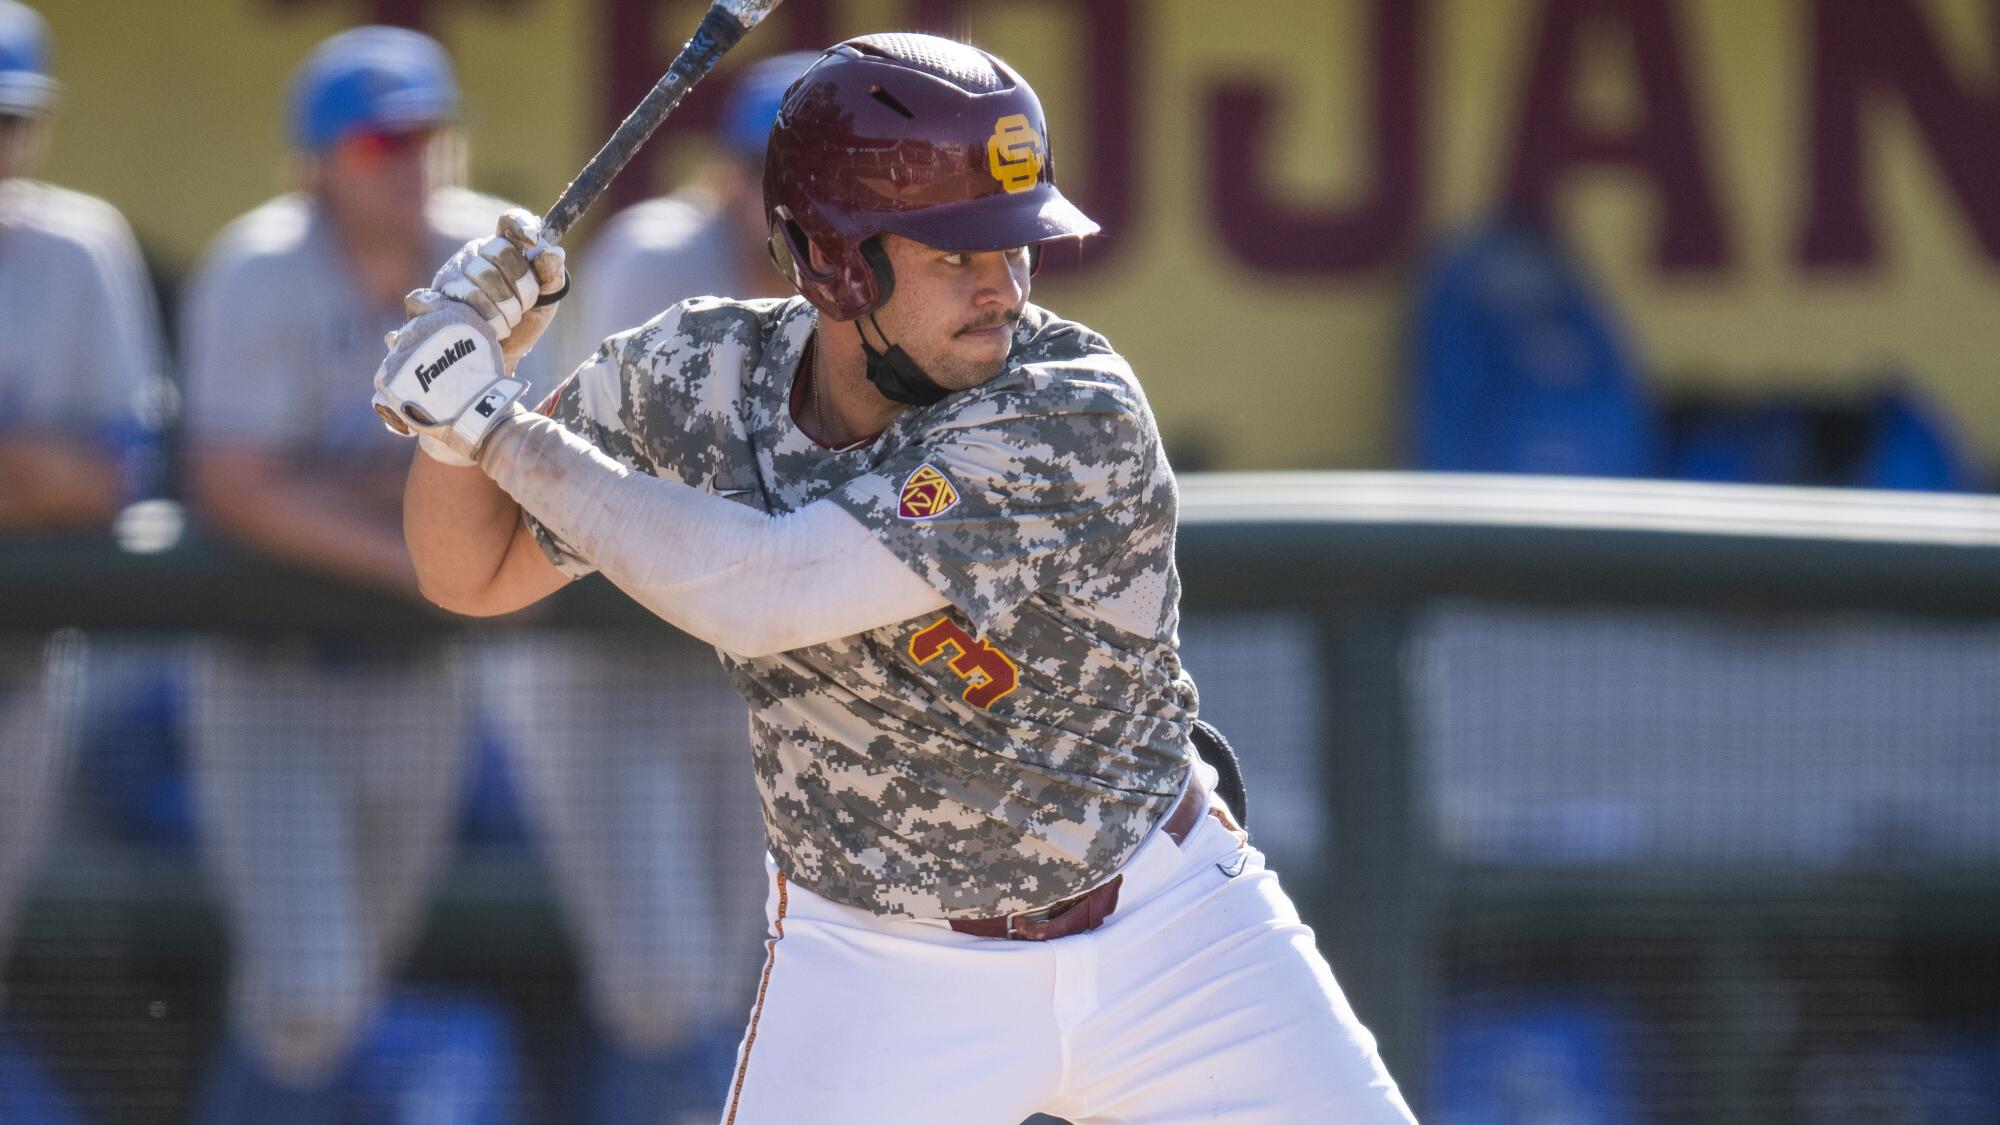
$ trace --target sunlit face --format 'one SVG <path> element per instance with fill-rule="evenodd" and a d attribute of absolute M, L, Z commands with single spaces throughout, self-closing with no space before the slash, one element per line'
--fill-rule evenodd
<path fill-rule="evenodd" d="M 318 161 L 317 180 L 321 196 L 347 224 L 370 229 L 422 232 L 428 196 L 446 179 L 448 137 L 445 129 L 425 128 L 360 132 L 347 135 Z"/>
<path fill-rule="evenodd" d="M 874 315 L 890 342 L 902 347 L 937 384 L 953 391 L 979 385 L 998 376 L 1011 349 L 1014 322 L 1018 320 L 1030 292 L 1030 254 L 1026 247 L 1003 251 L 957 252 L 940 250 L 906 238 L 887 234 L 882 241 L 894 275 L 893 294 Z"/>

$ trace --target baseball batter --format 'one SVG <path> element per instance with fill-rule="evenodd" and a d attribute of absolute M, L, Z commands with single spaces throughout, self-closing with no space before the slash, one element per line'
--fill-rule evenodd
<path fill-rule="evenodd" d="M 26 178 L 46 135 L 57 86 L 47 71 L 47 27 L 34 11 L 12 0 L 0 0 L 0 483 L 0 535 L 107 531 L 122 501 L 141 483 L 133 478 L 146 432 L 142 406 L 164 366 L 158 318 L 135 239 L 121 215 L 102 200 Z M 74 638 L 0 637 L 0 969 L 4 969 L 21 893 L 59 800 L 56 790 L 70 754 L 83 650 Z"/>
<path fill-rule="evenodd" d="M 1104 337 L 1027 302 L 1036 245 L 1097 230 L 1057 189 L 1043 111 L 1021 76 L 985 51 L 929 36 L 879 34 L 831 48 L 789 90 L 772 133 L 764 188 L 774 253 L 800 298 L 689 301 L 610 341 L 532 414 L 509 364 L 538 328 L 522 312 L 562 284 L 527 216 L 506 226 L 518 252 L 471 304 L 420 293 L 377 374 L 377 405 L 411 422 L 425 449 L 410 469 L 406 530 L 423 589 L 448 609 L 495 614 L 529 603 L 594 568 L 665 620 L 716 645 L 745 700 L 770 845 L 769 944 L 726 1115 L 728 1123 L 955 1121 L 1009 1125 L 1038 1110 L 1085 1122 L 1410 1122 L 1409 1111 L 1290 903 L 1224 803 L 1190 743 L 1197 695 L 1177 656 L 1176 489 L 1140 384 Z"/>

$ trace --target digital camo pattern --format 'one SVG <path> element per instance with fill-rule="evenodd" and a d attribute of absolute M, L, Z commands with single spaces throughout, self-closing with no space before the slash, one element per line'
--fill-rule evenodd
<path fill-rule="evenodd" d="M 875 911 L 929 917 L 984 916 L 1042 907 L 1109 878 L 1176 797 L 1186 775 L 1196 694 L 1176 655 L 1179 586 L 1172 553 L 1178 499 L 1150 410 L 1128 367 L 1100 336 L 1031 305 L 1016 329 L 1009 367 L 990 383 L 904 413 L 870 445 L 837 452 L 812 443 L 792 420 L 792 382 L 816 321 L 804 299 L 739 302 L 702 297 L 611 340 L 543 408 L 625 465 L 779 514 L 825 498 L 849 511 L 950 599 L 953 608 L 820 645 L 753 660 L 722 654 L 750 708 L 753 753 L 772 849 L 787 876 L 831 899 Z M 533 520 L 529 523 L 552 558 L 574 575 L 590 568 Z M 935 488 L 908 506 L 903 489 L 913 476 L 949 482 L 949 506 Z"/>

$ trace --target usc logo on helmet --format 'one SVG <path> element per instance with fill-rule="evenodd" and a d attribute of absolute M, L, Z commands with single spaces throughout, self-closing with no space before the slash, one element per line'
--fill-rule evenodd
<path fill-rule="evenodd" d="M 990 172 L 1008 193 L 1016 193 L 1030 189 L 1039 178 L 1044 164 L 1045 145 L 1024 114 L 1013 114 L 999 118 L 987 145 Z"/>

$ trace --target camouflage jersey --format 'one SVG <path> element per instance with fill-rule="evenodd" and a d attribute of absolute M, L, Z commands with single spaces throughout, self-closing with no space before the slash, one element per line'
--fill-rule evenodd
<path fill-rule="evenodd" d="M 1101 336 L 1031 305 L 1016 326 L 1009 361 L 993 381 L 902 414 L 871 443 L 838 451 L 814 443 L 792 420 L 792 388 L 817 319 L 808 301 L 693 299 L 611 340 L 544 404 L 544 411 L 624 465 L 779 515 L 830 497 L 950 600 L 950 607 L 838 640 L 755 659 L 720 653 L 749 709 L 754 762 L 773 855 L 786 876 L 830 899 L 876 912 L 931 917 L 979 917 L 1042 907 L 1108 879 L 1177 797 L 1188 770 L 1196 693 L 1177 656 L 1179 581 L 1173 558 L 1178 496 L 1149 407 L 1128 365 Z M 528 524 L 552 561 L 573 575 L 590 567 L 532 518 Z"/>

